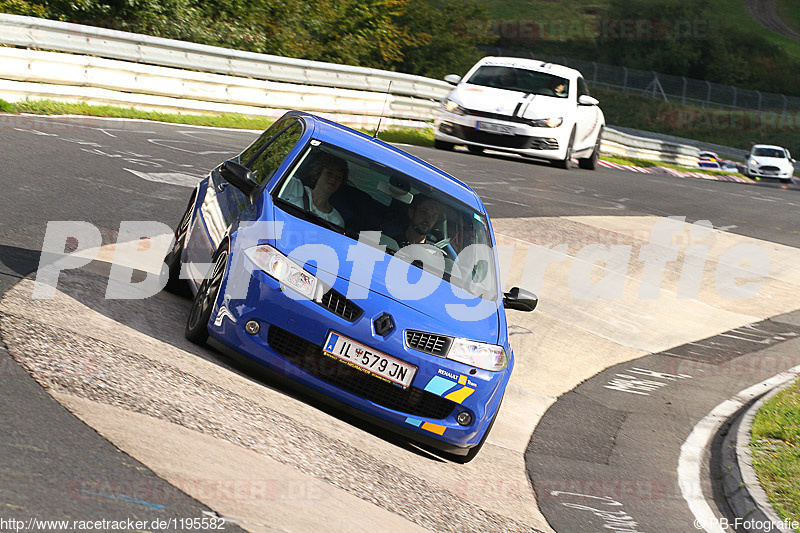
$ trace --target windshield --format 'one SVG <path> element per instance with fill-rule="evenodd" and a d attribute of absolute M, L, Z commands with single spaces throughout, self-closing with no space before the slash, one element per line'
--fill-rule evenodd
<path fill-rule="evenodd" d="M 755 148 L 753 154 L 755 156 L 761 157 L 780 158 L 784 158 L 785 156 L 783 150 L 772 148 Z"/>
<path fill-rule="evenodd" d="M 569 87 L 569 80 L 548 73 L 505 66 L 480 66 L 466 82 L 470 84 L 550 96 L 564 98 L 568 97 Z"/>
<path fill-rule="evenodd" d="M 385 248 L 385 252 L 434 274 L 478 297 L 491 300 L 496 299 L 496 276 L 494 259 L 486 217 L 467 205 L 416 179 L 363 157 L 314 140 L 293 169 L 275 189 L 273 195 L 277 207 L 358 241 L 364 231 L 380 232 L 379 240 L 360 239 L 368 244 Z"/>

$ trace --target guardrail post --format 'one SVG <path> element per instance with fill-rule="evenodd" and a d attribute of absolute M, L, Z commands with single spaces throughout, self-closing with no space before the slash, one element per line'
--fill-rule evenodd
<path fill-rule="evenodd" d="M 682 105 L 686 105 L 686 97 L 687 87 L 688 81 L 686 77 L 682 77 L 683 82 L 681 99 Z"/>
<path fill-rule="evenodd" d="M 593 85 L 596 85 L 597 83 L 598 66 L 596 62 L 593 61 L 592 63 L 593 67 Z"/>
<path fill-rule="evenodd" d="M 735 86 L 731 86 L 733 90 L 733 102 L 732 107 L 735 108 L 737 107 L 737 89 Z"/>
<path fill-rule="evenodd" d="M 710 107 L 711 101 L 711 95 L 712 87 L 710 82 L 706 80 L 707 88 L 707 97 L 704 106 L 709 105 Z"/>
<path fill-rule="evenodd" d="M 786 112 L 787 110 L 788 100 L 786 96 L 787 95 L 782 94 L 781 95 L 783 102 L 782 117 Z"/>
<path fill-rule="evenodd" d="M 622 87 L 623 92 L 627 92 L 628 71 L 626 67 L 623 67 L 624 78 L 623 81 L 623 89 Z"/>

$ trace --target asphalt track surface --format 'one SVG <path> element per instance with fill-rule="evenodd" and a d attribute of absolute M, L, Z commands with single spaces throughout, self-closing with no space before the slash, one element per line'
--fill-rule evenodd
<path fill-rule="evenodd" d="M 771 320 L 756 341 L 734 339 L 718 358 L 712 356 L 721 339 L 707 341 L 706 360 L 679 348 L 605 370 L 556 402 L 542 419 L 526 454 L 526 464 L 543 513 L 556 531 L 583 531 L 608 525 L 609 510 L 585 500 L 620 503 L 609 507 L 636 521 L 641 531 L 691 531 L 691 514 L 676 492 L 675 467 L 679 447 L 695 423 L 719 403 L 752 384 L 797 364 L 799 350 L 792 336 L 800 331 L 800 321 L 792 315 Z M 5 191 L 0 203 L 0 293 L 37 268 L 46 222 L 56 220 L 85 220 L 103 229 L 105 243 L 114 242 L 120 220 L 155 220 L 174 226 L 185 205 L 188 187 L 170 184 L 200 179 L 209 168 L 244 148 L 256 134 L 129 121 L 0 116 Z M 464 180 L 482 196 L 493 218 L 588 216 L 684 215 L 688 222 L 707 219 L 728 232 L 800 248 L 800 189 L 773 184 L 745 185 L 611 171 L 557 170 L 544 163 L 503 155 L 476 156 L 465 152 L 448 153 L 425 148 L 404 147 Z M 161 481 L 144 466 L 119 451 L 55 402 L 0 348 L 2 390 L 0 446 L 1 503 L 16 517 L 60 518 L 197 517 L 208 509 Z M 633 367 L 679 375 L 708 370 L 709 378 L 666 380 L 645 396 L 607 388 L 607 383 Z M 152 494 L 170 494 L 159 503 L 129 499 L 97 489 L 103 479 L 122 479 L 152 487 Z M 76 486 L 85 497 L 76 497 Z"/>

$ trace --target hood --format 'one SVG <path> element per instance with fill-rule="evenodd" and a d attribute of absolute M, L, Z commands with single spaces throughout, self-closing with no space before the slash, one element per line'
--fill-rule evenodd
<path fill-rule="evenodd" d="M 570 108 L 575 107 L 570 102 L 570 98 L 560 98 L 544 95 L 540 95 L 468 84 L 461 84 L 449 94 L 449 98 L 455 100 L 461 107 L 478 111 L 510 116 L 515 114 L 530 119 L 551 118 L 555 116 L 568 116 Z"/>
<path fill-rule="evenodd" d="M 761 156 L 754 156 L 750 157 L 750 161 L 759 166 L 763 166 L 768 165 L 779 167 L 787 167 L 792 165 L 789 159 L 783 158 L 777 158 Z"/>
<path fill-rule="evenodd" d="M 412 282 L 438 284 L 433 293 L 423 298 L 411 300 L 397 296 L 398 289 L 391 290 L 387 283 L 387 272 L 392 256 L 340 234 L 288 214 L 274 206 L 274 221 L 283 223 L 283 230 L 280 237 L 271 243 L 283 253 L 289 255 L 300 246 L 319 243 L 323 246 L 317 251 L 307 248 L 313 259 L 320 259 L 316 268 L 312 265 L 305 267 L 313 274 L 332 285 L 343 295 L 347 295 L 351 284 L 368 290 L 368 301 L 361 299 L 352 299 L 356 304 L 364 308 L 369 315 L 373 314 L 372 301 L 378 307 L 382 298 L 386 298 L 418 314 L 417 318 L 405 319 L 412 316 L 402 312 L 402 323 L 398 323 L 398 327 L 423 330 L 497 345 L 499 337 L 499 300 L 493 301 L 481 300 L 453 285 L 415 267 L 409 267 L 409 277 Z M 480 302 L 485 312 L 475 320 L 461 320 L 454 318 L 448 310 L 447 305 L 474 306 Z M 323 254 L 328 256 L 327 260 L 321 260 Z"/>

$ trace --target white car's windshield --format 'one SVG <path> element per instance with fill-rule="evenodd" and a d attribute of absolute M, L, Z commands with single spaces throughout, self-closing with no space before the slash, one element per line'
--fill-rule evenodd
<path fill-rule="evenodd" d="M 494 257 L 485 216 L 462 202 L 407 175 L 358 155 L 314 140 L 289 174 L 274 190 L 276 205 L 294 214 L 357 240 L 364 231 L 380 232 L 379 240 L 372 241 L 360 239 L 368 244 L 385 247 L 387 253 L 433 273 L 481 298 L 493 300 L 497 297 Z"/>
<path fill-rule="evenodd" d="M 505 66 L 487 66 L 480 66 L 470 77 L 466 82 L 470 84 L 516 91 L 550 96 L 562 98 L 567 98 L 569 91 L 569 80 L 548 73 Z"/>
<path fill-rule="evenodd" d="M 782 150 L 771 148 L 756 148 L 753 152 L 754 156 L 762 157 L 779 158 L 785 158 L 785 154 Z"/>

